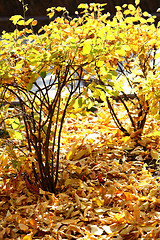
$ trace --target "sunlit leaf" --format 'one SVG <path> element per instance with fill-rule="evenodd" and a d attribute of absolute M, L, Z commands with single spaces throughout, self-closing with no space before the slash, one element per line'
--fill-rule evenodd
<path fill-rule="evenodd" d="M 25 23 L 25 25 L 28 25 L 33 22 L 34 19 L 33 18 L 29 18 Z"/>
<path fill-rule="evenodd" d="M 118 55 L 125 56 L 126 53 L 124 49 L 122 48 L 120 49 L 116 49 L 116 52 Z"/>
<path fill-rule="evenodd" d="M 11 17 L 10 19 L 13 23 L 15 26 L 19 20 L 24 18 L 20 15 L 15 15 Z"/>
<path fill-rule="evenodd" d="M 79 8 L 87 9 L 88 8 L 88 4 L 84 4 L 82 3 L 78 5 L 78 9 Z"/>
<path fill-rule="evenodd" d="M 90 41 L 85 41 L 84 45 L 83 46 L 83 50 L 82 51 L 83 55 L 89 54 L 90 53 L 92 48 L 91 45 Z"/>
<path fill-rule="evenodd" d="M 25 21 L 23 20 L 19 20 L 17 23 L 18 25 L 23 26 L 25 25 Z"/>
<path fill-rule="evenodd" d="M 22 230 L 23 231 L 27 231 L 28 230 L 28 226 L 22 223 L 19 223 L 18 225 L 21 231 Z M 23 237 L 23 239 L 24 239 L 24 238 Z"/>
<path fill-rule="evenodd" d="M 37 20 L 33 20 L 32 22 L 32 26 L 36 26 L 37 24 Z"/>
<path fill-rule="evenodd" d="M 112 231 L 110 226 L 104 225 L 103 224 L 102 229 L 108 234 L 112 234 Z"/>
<path fill-rule="evenodd" d="M 156 59 L 160 58 L 160 52 L 158 53 L 156 53 L 155 58 Z"/>
<path fill-rule="evenodd" d="M 135 0 L 135 4 L 136 6 L 139 5 L 140 1 L 141 0 Z"/>
<path fill-rule="evenodd" d="M 21 140 L 23 139 L 23 136 L 21 132 L 19 131 L 15 131 L 13 135 L 14 138 Z"/>
<path fill-rule="evenodd" d="M 101 61 L 101 60 L 97 62 L 97 67 L 102 67 L 104 65 L 104 61 Z"/>
<path fill-rule="evenodd" d="M 151 155 L 152 159 L 159 160 L 159 155 L 157 151 L 153 149 L 151 149 Z"/>
<path fill-rule="evenodd" d="M 25 235 L 23 238 L 23 240 L 32 240 L 32 237 L 29 235 Z"/>
<path fill-rule="evenodd" d="M 141 221 L 140 220 L 140 210 L 138 205 L 136 203 L 133 207 L 134 211 L 133 214 L 137 222 Z"/>
<path fill-rule="evenodd" d="M 18 118 L 14 120 L 14 123 L 13 121 L 11 125 L 13 129 L 15 129 L 19 127 L 20 123 L 19 119 Z"/>
<path fill-rule="evenodd" d="M 92 233 L 97 236 L 102 235 L 103 231 L 104 230 L 100 228 L 96 225 L 89 225 L 91 229 L 91 233 Z"/>
<path fill-rule="evenodd" d="M 128 6 L 129 11 L 130 10 L 135 11 L 135 9 L 134 5 L 130 4 Z"/>

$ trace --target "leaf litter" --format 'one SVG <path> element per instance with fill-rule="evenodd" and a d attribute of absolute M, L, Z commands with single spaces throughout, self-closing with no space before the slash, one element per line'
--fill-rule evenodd
<path fill-rule="evenodd" d="M 138 239 L 160 239 L 160 187 L 158 162 L 159 144 L 159 138 L 156 136 L 147 136 L 152 126 L 152 119 L 149 119 L 144 130 L 144 135 L 140 141 L 138 146 L 134 146 L 134 138 L 126 137 L 115 127 L 112 120 L 106 111 L 102 109 L 97 113 L 88 113 L 88 116 L 67 117 L 63 132 L 61 152 L 62 151 L 60 167 L 58 188 L 59 194 L 55 195 L 51 193 L 44 191 L 28 180 L 23 171 L 25 171 L 32 175 L 29 163 L 22 165 L 17 173 L 11 166 L 8 170 L 1 164 L 0 183 L 0 239 L 21 239 L 25 240 L 38 239 L 85 239 L 101 239 L 131 240 Z M 145 163 L 156 159 L 156 169 Z M 159 128 L 158 124 L 153 126 L 155 131 Z"/>

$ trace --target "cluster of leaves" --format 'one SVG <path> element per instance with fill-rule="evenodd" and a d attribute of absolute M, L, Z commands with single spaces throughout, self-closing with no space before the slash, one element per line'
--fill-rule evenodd
<path fill-rule="evenodd" d="M 115 239 L 119 240 L 126 239 L 150 239 L 157 240 L 160 236 L 160 186 L 159 179 L 152 176 L 151 168 L 147 171 L 143 161 L 147 158 L 148 153 L 138 148 L 131 153 L 133 157 L 132 161 L 125 155 L 125 151 L 128 147 L 128 143 L 132 140 L 128 137 L 124 137 L 120 130 L 116 128 L 110 114 L 106 114 L 106 109 L 102 109 L 96 114 L 87 113 L 89 115 L 81 117 L 78 113 L 75 119 L 68 114 L 62 136 L 62 144 L 63 154 L 60 162 L 61 166 L 59 187 L 61 190 L 58 195 L 53 194 L 43 190 L 34 185 L 29 182 L 28 178 L 23 175 L 23 168 L 30 172 L 30 162 L 26 162 L 25 166 L 22 165 L 18 174 L 15 174 L 15 170 L 10 168 L 5 173 L 1 171 L 0 178 L 0 219 L 1 223 L 0 230 L 0 239 L 21 239 L 25 240 L 38 239 L 79 239 L 83 240 L 88 239 L 92 240 Z M 143 143 L 148 145 L 148 149 L 158 151 L 160 147 L 159 138 L 147 137 L 143 139 Z M 146 134 L 151 130 L 153 119 L 152 117 L 147 123 Z M 154 126 L 156 131 L 159 127 L 155 122 Z"/>
<path fill-rule="evenodd" d="M 116 124 L 126 135 L 134 138 L 141 135 L 149 111 L 155 115 L 159 116 L 159 71 L 160 65 L 155 62 L 159 55 L 158 51 L 160 44 L 160 24 L 155 28 L 154 21 L 154 17 L 145 12 L 143 13 L 138 6 L 124 4 L 123 7 L 117 7 L 117 13 L 111 21 L 110 14 L 102 14 L 102 8 L 104 5 L 93 3 L 89 5 L 85 4 L 80 4 L 78 9 L 84 9 L 80 18 L 78 15 L 72 19 L 68 16 L 66 9 L 60 7 L 48 9 L 50 18 L 54 17 L 56 12 L 62 13 L 62 17 L 57 17 L 48 25 L 44 26 L 39 30 L 38 34 L 34 34 L 32 27 L 36 24 L 34 19 L 25 20 L 25 13 L 27 7 L 22 0 L 24 11 L 24 16 L 17 15 L 10 18 L 17 27 L 13 33 L 3 33 L 0 43 L 0 67 L 1 107 L 2 111 L 1 116 L 2 122 L 12 127 L 9 133 L 11 138 L 16 138 L 27 143 L 29 154 L 24 151 L 25 159 L 32 159 L 32 166 L 36 181 L 45 190 L 52 192 L 56 192 L 56 187 L 58 179 L 61 134 L 63 125 L 67 112 L 76 115 L 73 109 L 77 112 L 81 111 L 86 114 L 85 108 L 90 99 L 100 98 L 109 109 Z M 110 96 L 114 96 L 120 100 L 130 121 L 128 129 L 123 127 L 122 123 L 111 103 Z M 18 109 L 14 120 L 8 117 L 4 119 L 3 114 L 6 110 L 6 106 L 4 106 L 4 101 L 10 105 L 16 97 L 19 101 L 20 106 L 19 115 L 17 119 Z M 121 94 L 126 95 L 126 85 L 135 96 L 136 100 L 126 104 L 121 97 Z M 90 83 L 87 87 L 82 86 L 82 82 Z M 37 80 L 40 78 L 43 86 L 38 85 Z M 46 81 L 48 73 L 51 74 L 50 80 Z M 95 103 L 90 101 L 89 108 Z M 19 26 L 24 28 L 18 31 Z M 31 29 L 27 28 L 31 24 Z M 140 2 L 136 1 L 136 5 Z M 88 93 L 90 89 L 92 93 Z"/>

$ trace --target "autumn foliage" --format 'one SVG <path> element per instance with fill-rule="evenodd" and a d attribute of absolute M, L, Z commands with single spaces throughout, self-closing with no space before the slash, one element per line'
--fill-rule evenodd
<path fill-rule="evenodd" d="M 4 216 L 0 237 L 8 236 L 15 239 L 22 233 L 24 239 L 41 238 L 46 235 L 51 239 L 96 239 L 101 235 L 105 235 L 101 239 L 111 239 L 119 234 L 119 239 L 126 239 L 150 238 L 155 239 L 160 235 L 159 224 L 159 216 L 157 210 L 160 204 L 159 199 L 159 183 L 151 173 L 158 174 L 157 168 L 159 156 L 159 76 L 160 66 L 159 62 L 160 32 L 160 24 L 154 25 L 155 17 L 146 12 L 142 12 L 138 6 L 139 1 L 135 0 L 135 5 L 130 4 L 116 7 L 117 11 L 112 20 L 109 13 L 103 13 L 104 4 L 80 4 L 76 13 L 77 17 L 70 18 L 66 9 L 60 7 L 48 9 L 48 16 L 52 19 L 49 25 L 43 26 L 36 35 L 33 30 L 37 20 L 31 19 L 25 20 L 25 12 L 27 8 L 23 0 L 24 16 L 16 15 L 10 18 L 16 28 L 14 32 L 10 33 L 3 32 L 0 44 L 0 104 L 1 109 L 0 118 L 2 128 L 1 135 L 1 158 L 0 166 L 2 179 L 1 183 L 2 198 L 1 205 L 5 207 L 8 211 L 2 209 L 0 214 Z M 13 231 L 12 226 L 6 227 L 10 221 L 16 225 L 16 231 Z M 61 16 L 54 19 L 55 13 Z M 150 163 L 154 164 L 151 169 Z"/>

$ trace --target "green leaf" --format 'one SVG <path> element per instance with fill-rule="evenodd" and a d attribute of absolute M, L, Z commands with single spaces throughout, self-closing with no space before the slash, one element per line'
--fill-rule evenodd
<path fill-rule="evenodd" d="M 33 84 L 34 83 L 30 82 L 29 83 L 27 86 L 27 90 L 28 92 L 32 89 L 33 85 Z"/>
<path fill-rule="evenodd" d="M 79 106 L 82 107 L 82 98 L 79 98 L 78 101 Z"/>
<path fill-rule="evenodd" d="M 44 72 L 42 72 L 41 71 L 40 76 L 43 80 L 45 78 L 47 74 L 46 71 Z"/>

